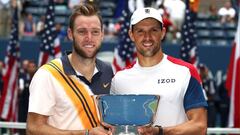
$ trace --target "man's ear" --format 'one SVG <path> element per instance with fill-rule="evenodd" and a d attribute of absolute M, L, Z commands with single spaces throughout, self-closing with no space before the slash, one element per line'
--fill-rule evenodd
<path fill-rule="evenodd" d="M 161 34 L 162 32 L 161 36 L 161 40 L 163 40 L 165 36 L 166 32 L 166 28 L 164 27 L 163 27 L 162 31 Z"/>
<path fill-rule="evenodd" d="M 72 42 L 73 38 L 73 33 L 71 29 L 69 28 L 68 27 L 67 32 L 68 37 Z"/>
<path fill-rule="evenodd" d="M 101 40 L 102 38 L 101 42 L 102 41 L 104 40 L 105 32 L 103 28 L 102 33 Z"/>
<path fill-rule="evenodd" d="M 133 36 L 132 29 L 131 27 L 128 31 L 128 34 L 131 40 L 134 42 L 134 37 Z"/>

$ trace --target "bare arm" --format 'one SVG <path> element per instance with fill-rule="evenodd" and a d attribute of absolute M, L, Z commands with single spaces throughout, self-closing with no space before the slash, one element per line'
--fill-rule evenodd
<path fill-rule="evenodd" d="M 188 111 L 187 112 L 188 121 L 182 124 L 170 127 L 163 127 L 163 134 L 166 135 L 206 135 L 207 129 L 207 112 L 205 108 L 195 108 L 197 109 L 192 109 Z M 138 129 L 138 133 L 139 131 L 141 135 L 158 135 L 159 133 L 159 129 L 156 127 L 141 127 Z"/>
<path fill-rule="evenodd" d="M 207 131 L 207 112 L 205 108 L 195 108 L 197 109 L 192 109 L 188 111 L 187 112 L 187 116 L 189 120 L 186 122 L 182 124 L 176 126 L 163 128 L 164 134 L 165 135 L 199 135 L 205 135 Z"/>
<path fill-rule="evenodd" d="M 84 135 L 86 131 L 87 130 L 64 130 L 58 129 L 49 125 L 47 122 L 48 120 L 48 116 L 40 115 L 41 114 L 31 113 L 32 112 L 28 113 L 27 124 L 27 135 L 62 135 Z M 89 132 L 89 134 L 94 135 L 106 135 L 111 134 L 111 132 L 106 130 L 102 127 L 98 127 L 91 129 Z"/>

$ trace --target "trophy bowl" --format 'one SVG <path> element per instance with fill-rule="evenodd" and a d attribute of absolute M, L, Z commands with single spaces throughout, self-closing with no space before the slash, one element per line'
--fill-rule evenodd
<path fill-rule="evenodd" d="M 129 128 L 132 128 L 138 126 L 144 126 L 151 125 L 155 119 L 155 115 L 157 110 L 158 104 L 160 97 L 159 95 L 97 95 L 96 98 L 97 105 L 100 117 L 100 121 L 111 125 L 116 126 L 124 127 L 124 132 L 120 132 L 119 134 L 128 135 L 130 135 L 135 134 L 129 131 Z"/>

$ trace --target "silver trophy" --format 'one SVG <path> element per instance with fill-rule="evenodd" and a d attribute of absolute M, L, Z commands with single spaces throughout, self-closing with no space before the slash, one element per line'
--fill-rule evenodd
<path fill-rule="evenodd" d="M 118 135 L 135 135 L 137 134 L 136 129 L 137 126 L 145 126 L 150 125 L 153 123 L 157 109 L 160 96 L 156 95 L 97 95 L 96 100 L 101 121 L 111 125 L 114 126 L 118 127 L 116 133 Z"/>

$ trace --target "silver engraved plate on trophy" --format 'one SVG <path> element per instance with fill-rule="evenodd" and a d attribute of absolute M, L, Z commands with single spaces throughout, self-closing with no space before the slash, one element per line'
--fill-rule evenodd
<path fill-rule="evenodd" d="M 121 135 L 133 135 L 137 134 L 136 131 L 136 126 L 145 126 L 150 125 L 153 123 L 157 109 L 160 96 L 156 95 L 100 95 L 96 97 L 96 98 L 98 109 L 100 115 L 101 121 L 114 126 L 119 127 L 117 132 L 116 133 L 116 134 Z"/>

